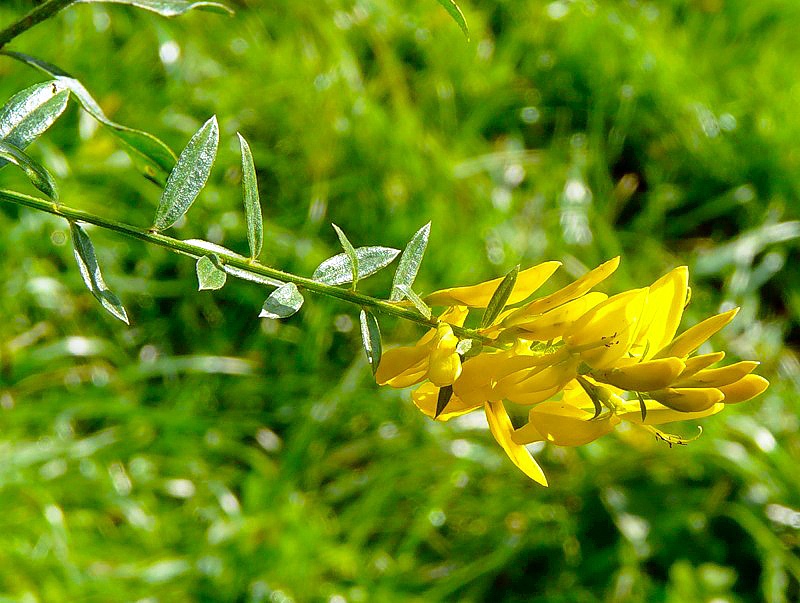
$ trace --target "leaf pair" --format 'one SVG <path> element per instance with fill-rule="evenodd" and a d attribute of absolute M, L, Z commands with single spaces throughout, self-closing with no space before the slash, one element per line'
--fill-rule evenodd
<path fill-rule="evenodd" d="M 24 152 L 25 148 L 49 128 L 60 116 L 66 108 L 70 92 L 57 81 L 50 81 L 32 86 L 14 95 L 0 110 L 0 168 L 9 163 L 13 163 L 22 169 L 34 185 L 54 201 L 59 198 L 54 180 L 47 170 Z"/>

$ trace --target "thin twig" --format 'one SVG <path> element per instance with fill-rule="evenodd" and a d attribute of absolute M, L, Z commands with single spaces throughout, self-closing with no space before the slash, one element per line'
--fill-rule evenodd
<path fill-rule="evenodd" d="M 53 16 L 58 12 L 76 2 L 76 0 L 48 0 L 48 1 L 33 9 L 19 20 L 11 25 L 0 31 L 0 50 L 11 41 L 18 36 L 39 23 Z"/>

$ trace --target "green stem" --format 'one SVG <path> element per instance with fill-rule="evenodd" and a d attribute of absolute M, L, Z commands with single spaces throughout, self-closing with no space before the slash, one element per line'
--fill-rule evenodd
<path fill-rule="evenodd" d="M 76 2 L 78 0 L 49 0 L 35 8 L 16 22 L 0 31 L 0 49 L 18 36 L 39 23 L 53 16 L 58 12 Z"/>
<path fill-rule="evenodd" d="M 381 313 L 391 315 L 414 322 L 429 328 L 436 328 L 437 320 L 433 318 L 428 319 L 410 309 L 399 306 L 394 303 L 371 297 L 351 290 L 339 288 L 263 265 L 255 261 L 239 256 L 217 251 L 212 252 L 203 247 L 149 230 L 141 230 L 127 224 L 35 197 L 12 191 L 0 190 L 0 200 L 9 202 L 60 216 L 68 220 L 88 223 L 137 239 L 197 258 L 213 253 L 218 257 L 222 263 L 254 274 L 284 282 L 291 282 L 301 288 L 357 305 L 371 308 Z M 479 335 L 475 331 L 453 325 L 453 332 L 462 337 L 479 339 L 485 343 L 491 343 L 490 339 Z"/>

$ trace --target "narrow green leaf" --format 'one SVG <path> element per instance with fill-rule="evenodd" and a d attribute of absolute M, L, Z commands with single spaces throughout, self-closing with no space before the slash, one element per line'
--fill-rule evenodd
<path fill-rule="evenodd" d="M 70 226 L 75 258 L 84 282 L 89 290 L 107 311 L 115 317 L 129 325 L 127 313 L 118 297 L 108 289 L 103 279 L 96 257 L 94 247 L 85 231 L 76 222 L 70 222 Z"/>
<path fill-rule="evenodd" d="M 282 318 L 286 318 L 296 313 L 302 306 L 304 302 L 304 298 L 294 283 L 285 283 L 272 292 L 265 302 L 259 317 L 274 319 Z"/>
<path fill-rule="evenodd" d="M 360 323 L 362 340 L 367 359 L 372 369 L 373 374 L 376 373 L 382 353 L 382 346 L 380 328 L 376 317 L 368 310 L 362 309 L 360 313 Z"/>
<path fill-rule="evenodd" d="M 452 384 L 444 387 L 440 388 L 438 395 L 436 408 L 435 412 L 434 419 L 437 419 L 444 410 L 452 397 L 453 393 L 453 389 Z"/>
<path fill-rule="evenodd" d="M 389 264 L 396 258 L 400 251 L 396 249 L 376 246 L 355 248 L 355 253 L 358 263 L 358 279 L 361 280 L 375 273 Z M 347 254 L 343 253 L 327 259 L 318 266 L 314 272 L 312 278 L 317 281 L 332 285 L 338 285 L 352 282 L 353 278 L 352 263 Z"/>
<path fill-rule="evenodd" d="M 636 392 L 637 396 L 640 406 L 640 410 L 643 424 L 645 422 L 646 418 L 647 411 L 646 404 L 642 395 L 640 392 Z"/>
<path fill-rule="evenodd" d="M 507 274 L 498 286 L 488 304 L 484 312 L 481 322 L 481 329 L 491 325 L 504 308 L 507 301 L 514 287 L 521 266 L 517 265 Z"/>
<path fill-rule="evenodd" d="M 454 0 L 437 0 L 440 5 L 445 8 L 445 9 L 456 22 L 459 26 L 467 39 L 468 41 L 470 37 L 466 20 L 460 8 Z"/>
<path fill-rule="evenodd" d="M 336 232 L 343 249 L 349 260 L 351 270 L 352 290 L 356 289 L 359 276 L 359 263 L 356 251 L 344 233 L 336 224 L 331 224 Z"/>
<path fill-rule="evenodd" d="M 214 255 L 200 257 L 196 264 L 196 269 L 199 286 L 199 290 L 217 290 L 222 288 L 225 284 L 227 277 L 226 273 L 221 269 L 219 259 Z"/>
<path fill-rule="evenodd" d="M 417 309 L 425 318 L 430 319 L 432 315 L 432 312 L 430 308 L 418 294 L 405 285 L 397 285 L 398 289 L 402 297 L 407 297 Z"/>
<path fill-rule="evenodd" d="M 51 126 L 63 112 L 67 105 L 69 93 L 62 84 L 56 81 L 50 81 L 34 85 L 14 95 L 0 110 L 0 139 L 22 150 Z M 0 159 L 0 168 L 8 162 L 4 159 Z"/>
<path fill-rule="evenodd" d="M 174 152 L 164 143 L 156 137 L 149 133 L 124 126 L 109 119 L 95 100 L 81 82 L 56 66 L 26 54 L 12 51 L 3 51 L 2 53 L 37 69 L 55 78 L 59 86 L 68 89 L 76 98 L 86 112 L 108 129 L 121 140 L 144 161 L 151 170 L 155 170 L 154 178 L 159 174 L 168 175 L 174 166 L 177 158 Z"/>
<path fill-rule="evenodd" d="M 284 284 L 282 281 L 254 273 L 247 270 L 232 266 L 228 264 L 223 264 L 222 269 L 228 274 L 237 278 L 260 284 L 274 287 L 278 287 Z"/>
<path fill-rule="evenodd" d="M 216 116 L 212 116 L 194 135 L 181 154 L 167 181 L 156 215 L 153 228 L 157 231 L 161 231 L 171 226 L 186 213 L 206 183 L 216 156 L 219 140 L 219 129 Z"/>
<path fill-rule="evenodd" d="M 248 241 L 252 259 L 257 258 L 261 253 L 263 242 L 263 221 L 258 189 L 256 173 L 252 153 L 248 143 L 242 135 L 237 133 L 240 143 L 242 159 L 242 185 L 248 235 Z"/>
<path fill-rule="evenodd" d="M 180 0 L 76 0 L 76 3 L 93 4 L 105 3 L 106 4 L 120 4 L 132 6 L 153 12 L 165 17 L 174 17 L 182 15 L 187 12 L 194 9 L 201 9 L 224 14 L 233 15 L 233 10 L 221 3 L 203 0 L 198 1 Z"/>
<path fill-rule="evenodd" d="M 47 170 L 14 145 L 0 140 L 0 158 L 16 165 L 22 169 L 35 187 L 54 201 L 58 202 L 58 193 L 54 180 Z"/>
<path fill-rule="evenodd" d="M 395 273 L 390 297 L 390 301 L 400 301 L 403 295 L 398 288 L 401 284 L 411 290 L 416 277 L 426 249 L 430 233 L 431 223 L 429 222 L 416 232 L 403 251 L 399 261 L 398 267 Z"/>

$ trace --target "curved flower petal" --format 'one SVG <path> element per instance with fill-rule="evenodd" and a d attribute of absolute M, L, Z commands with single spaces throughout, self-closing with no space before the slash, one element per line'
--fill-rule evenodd
<path fill-rule="evenodd" d="M 525 447 L 514 442 L 512 436 L 514 429 L 509 417 L 502 402 L 487 402 L 484 407 L 491 433 L 515 465 L 529 477 L 543 486 L 548 486 L 547 480 L 542 470 Z"/>
<path fill-rule="evenodd" d="M 431 418 L 434 418 L 439 396 L 439 388 L 430 383 L 424 383 L 412 393 L 412 399 L 415 405 L 426 415 Z M 443 421 L 462 415 L 477 409 L 483 406 L 483 402 L 476 404 L 468 404 L 454 394 L 450 399 L 446 407 L 436 420 Z"/>
<path fill-rule="evenodd" d="M 573 323 L 590 310 L 607 299 L 608 295 L 598 292 L 591 292 L 537 316 L 519 316 L 505 320 L 503 327 L 515 327 L 521 331 L 521 335 L 527 339 L 538 341 L 548 341 L 561 337 L 568 325 Z"/>
<path fill-rule="evenodd" d="M 383 353 L 375 376 L 377 384 L 388 385 L 399 388 L 406 387 L 424 379 L 427 371 L 427 356 L 429 351 L 426 346 L 415 346 L 411 347 L 402 347 L 389 350 Z M 414 379 L 409 382 L 409 377 Z"/>
<path fill-rule="evenodd" d="M 462 371 L 461 359 L 456 350 L 459 340 L 454 334 L 451 326 L 447 323 L 439 323 L 429 359 L 428 377 L 433 384 L 439 387 L 450 385 L 459 377 Z"/>
<path fill-rule="evenodd" d="M 658 425 L 675 422 L 698 419 L 716 414 L 724 409 L 724 403 L 719 402 L 714 404 L 705 410 L 696 412 L 682 412 L 668 408 L 654 400 L 645 400 L 646 416 L 643 422 L 639 401 L 628 401 L 616 410 L 617 416 L 622 420 L 637 424 Z"/>
<path fill-rule="evenodd" d="M 700 412 L 709 409 L 715 404 L 723 401 L 724 395 L 720 389 L 712 388 L 666 388 L 666 389 L 648 392 L 651 397 L 667 407 L 682 412 Z"/>
<path fill-rule="evenodd" d="M 742 361 L 727 366 L 714 369 L 707 369 L 699 371 L 690 377 L 682 379 L 675 384 L 675 387 L 708 387 L 717 388 L 732 384 L 752 372 L 760 363 L 755 361 Z"/>
<path fill-rule="evenodd" d="M 641 392 L 666 388 L 672 384 L 685 367 L 684 362 L 677 358 L 666 358 L 652 361 L 647 361 L 616 368 L 593 372 L 592 376 L 597 380 L 625 390 Z"/>
<path fill-rule="evenodd" d="M 502 277 L 475 285 L 445 289 L 434 292 L 425 297 L 425 302 L 432 306 L 449 305 L 463 305 L 473 307 L 486 307 L 503 279 Z M 561 263 L 556 261 L 549 261 L 532 267 L 520 272 L 517 277 L 515 285 L 509 298 L 507 304 L 517 303 L 527 298 L 549 279 Z"/>
<path fill-rule="evenodd" d="M 768 388 L 769 382 L 764 378 L 758 375 L 754 375 L 750 374 L 731 384 L 719 388 L 725 397 L 724 404 L 734 404 L 746 401 L 762 393 Z"/>
<path fill-rule="evenodd" d="M 724 359 L 725 355 L 725 351 L 720 351 L 707 354 L 700 355 L 688 358 L 684 360 L 686 367 L 679 377 L 683 378 L 687 378 L 701 370 L 702 370 Z"/>
<path fill-rule="evenodd" d="M 648 288 L 628 291 L 611 297 L 585 314 L 571 326 L 564 338 L 568 348 L 580 355 L 581 359 L 595 369 L 603 369 L 609 367 L 626 355 L 638 332 L 639 321 L 648 295 Z"/>
<path fill-rule="evenodd" d="M 686 357 L 717 332 L 725 326 L 735 317 L 738 312 L 738 307 L 731 310 L 711 317 L 688 329 L 659 351 L 653 358 L 655 359 L 673 356 L 676 357 Z"/>
<path fill-rule="evenodd" d="M 611 432 L 620 421 L 614 414 L 609 413 L 603 418 L 592 420 L 594 413 L 584 410 L 563 402 L 552 401 L 539 404 L 529 412 L 529 423 L 533 424 L 536 432 L 542 436 L 544 440 L 560 446 L 581 446 Z M 515 432 L 514 442 L 521 443 L 520 439 L 525 433 Z"/>
<path fill-rule="evenodd" d="M 579 297 L 590 291 L 595 286 L 610 276 L 618 267 L 620 258 L 617 256 L 595 268 L 565 287 L 545 297 L 535 300 L 521 308 L 511 315 L 515 321 L 518 317 L 533 316 L 541 314 Z"/>
<path fill-rule="evenodd" d="M 687 297 L 689 272 L 687 266 L 681 266 L 671 271 L 659 279 L 649 287 L 649 293 L 646 306 L 640 321 L 641 325 L 634 345 L 639 346 L 648 351 L 646 358 L 651 357 L 673 339 L 680 323 Z"/>

